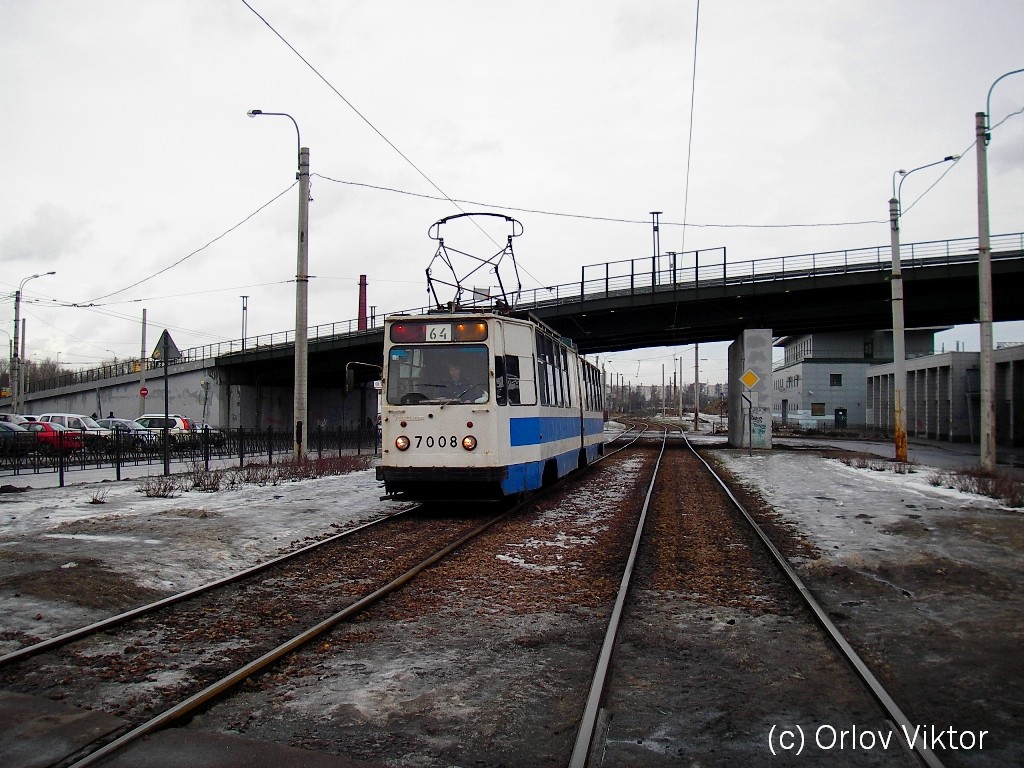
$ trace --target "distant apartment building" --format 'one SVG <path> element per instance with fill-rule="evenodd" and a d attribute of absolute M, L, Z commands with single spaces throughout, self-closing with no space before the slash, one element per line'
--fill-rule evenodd
<path fill-rule="evenodd" d="M 867 425 L 869 398 L 867 371 L 872 366 L 893 362 L 892 332 L 878 331 L 820 333 L 778 338 L 773 346 L 783 348 L 783 362 L 773 370 L 773 419 L 782 424 L 810 427 L 827 425 L 861 427 Z M 931 355 L 934 348 L 934 334 L 943 328 L 908 329 L 905 336 L 906 357 L 910 359 Z"/>

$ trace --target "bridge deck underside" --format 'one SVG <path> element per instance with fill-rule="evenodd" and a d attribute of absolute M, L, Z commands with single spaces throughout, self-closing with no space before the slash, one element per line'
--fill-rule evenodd
<path fill-rule="evenodd" d="M 667 286 L 532 307 L 528 310 L 565 336 L 573 339 L 583 354 L 736 339 L 745 328 L 770 328 L 775 336 L 842 330 L 878 330 L 892 327 L 889 273 L 874 271 L 718 285 L 677 287 Z M 927 327 L 977 323 L 979 299 L 976 263 L 912 269 L 904 271 L 905 319 L 906 327 Z M 309 340 L 311 386 L 339 386 L 347 361 L 381 364 L 384 335 L 379 329 L 358 335 Z M 218 366 L 228 371 L 232 383 L 286 384 L 292 382 L 294 365 L 291 344 L 218 358 Z M 1024 320 L 1024 273 L 1019 258 L 993 262 L 994 320 Z M 375 378 L 371 370 L 363 367 L 356 368 L 357 381 Z"/>

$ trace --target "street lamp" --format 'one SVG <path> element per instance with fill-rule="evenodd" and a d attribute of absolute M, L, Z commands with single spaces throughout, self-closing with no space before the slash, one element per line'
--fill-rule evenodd
<path fill-rule="evenodd" d="M 13 338 L 7 332 L 0 329 L 0 333 L 3 333 L 8 336 L 9 342 L 9 354 L 8 361 L 9 365 L 8 370 L 8 379 L 9 381 L 8 388 L 12 394 L 9 395 L 13 397 L 13 386 L 11 383 L 11 379 L 13 368 Z"/>
<path fill-rule="evenodd" d="M 246 347 L 247 323 L 247 310 L 248 296 L 243 294 L 240 298 L 242 299 L 242 325 L 241 348 L 244 353 Z"/>
<path fill-rule="evenodd" d="M 909 171 L 901 169 L 894 172 L 892 179 L 893 193 L 889 202 L 892 270 L 891 289 L 893 324 L 894 388 L 893 392 L 895 461 L 907 462 L 907 440 L 905 403 L 906 373 L 905 352 L 904 301 L 901 271 L 899 233 L 900 201 L 902 185 L 908 176 L 917 171 L 947 162 L 958 160 L 960 156 L 954 154 L 937 161 L 915 168 Z M 896 182 L 897 174 L 901 177 L 898 188 Z"/>
<path fill-rule="evenodd" d="M 12 363 L 11 373 L 13 392 L 13 413 L 21 413 L 21 399 L 23 395 L 20 383 L 21 363 L 19 355 L 19 348 L 20 302 L 23 288 L 28 281 L 44 276 L 55 275 L 55 270 L 44 273 L 33 274 L 21 280 L 19 287 L 15 294 L 14 327 Z"/>
<path fill-rule="evenodd" d="M 1001 80 L 1013 74 L 1024 73 L 1024 68 L 1002 74 L 990 86 L 986 101 L 986 111 L 975 113 L 978 190 L 979 254 L 980 406 L 980 466 L 984 471 L 994 472 L 996 468 L 994 384 L 995 375 L 993 354 L 991 260 L 987 179 L 987 145 L 991 138 L 991 128 L 988 123 L 992 91 Z"/>
<path fill-rule="evenodd" d="M 301 146 L 301 139 L 298 125 L 292 116 L 286 113 L 266 112 L 254 108 L 247 113 L 251 118 L 259 115 L 288 117 L 296 128 L 298 153 L 298 167 L 296 177 L 299 181 L 298 243 L 297 251 L 296 296 L 295 363 L 293 407 L 294 421 L 294 456 L 297 460 L 303 457 L 303 429 L 307 422 L 308 358 L 307 326 L 308 306 L 308 237 L 309 169 L 309 149 Z"/>

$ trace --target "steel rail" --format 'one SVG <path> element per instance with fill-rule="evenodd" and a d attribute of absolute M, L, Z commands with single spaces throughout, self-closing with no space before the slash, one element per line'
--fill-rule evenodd
<path fill-rule="evenodd" d="M 656 464 L 642 508 L 631 548 L 622 577 L 614 606 L 610 617 L 578 733 L 569 763 L 570 768 L 584 768 L 587 762 L 599 712 L 601 701 L 613 651 L 643 532 L 647 514 L 667 441 L 668 429 L 666 428 L 663 437 Z"/>
<path fill-rule="evenodd" d="M 832 621 L 827 613 L 800 578 L 787 559 L 733 493 L 725 482 L 699 453 L 684 435 L 687 445 L 721 487 L 729 499 L 743 516 L 767 549 L 775 561 L 807 604 L 816 619 L 888 716 L 901 727 L 902 732 L 897 734 L 906 749 L 917 756 L 927 768 L 943 768 L 943 762 L 920 740 L 915 740 L 916 744 L 910 744 L 902 734 L 914 732 L 914 726 Z"/>
<path fill-rule="evenodd" d="M 632 446 L 641 439 L 650 428 L 649 424 L 644 423 L 643 429 L 639 430 L 633 438 L 623 445 L 601 455 L 589 465 L 592 466 L 615 454 Z M 620 435 L 605 444 L 607 445 L 625 439 L 628 434 L 633 431 L 633 428 L 629 428 Z M 635 428 L 637 423 L 633 423 Z"/>
<path fill-rule="evenodd" d="M 161 728 L 199 708 L 230 689 L 333 628 L 337 624 L 357 614 L 406 584 L 410 580 L 498 522 L 504 519 L 523 505 L 516 505 L 475 528 L 386 584 L 272 650 L 268 652 L 167 710 L 135 728 L 73 764 L 68 768 L 86 768 L 109 756 L 142 737 Z"/>
<path fill-rule="evenodd" d="M 389 521 L 420 508 L 413 506 L 360 525 L 315 543 L 220 579 L 130 610 L 22 648 L 0 656 L 0 667 L 67 644 L 110 628 L 121 625 L 141 616 L 175 604 L 220 587 L 243 580 L 282 563 L 299 557 L 321 547 L 366 529 Z"/>

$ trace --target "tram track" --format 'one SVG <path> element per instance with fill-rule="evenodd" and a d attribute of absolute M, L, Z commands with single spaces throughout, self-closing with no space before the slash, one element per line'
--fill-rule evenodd
<path fill-rule="evenodd" d="M 79 766 L 91 765 L 142 736 L 185 716 L 380 599 L 493 524 L 506 513 L 492 515 L 484 522 L 464 515 L 438 519 L 419 507 L 347 531 L 214 583 L 124 613 L 5 655 L 0 666 L 0 685 L 8 692 L 39 694 L 77 706 L 103 709 L 127 720 L 126 733 L 72 764 Z M 347 551 L 357 563 L 341 566 Z"/>
<path fill-rule="evenodd" d="M 200 691 L 137 728 L 133 738 L 175 721 L 191 718 L 190 730 L 237 736 L 390 764 L 414 757 L 423 766 L 476 762 L 517 765 L 668 765 L 687 758 L 714 764 L 751 763 L 769 757 L 770 716 L 780 724 L 821 714 L 885 728 L 887 722 L 828 646 L 752 533 L 740 534 L 742 516 L 733 510 L 729 522 L 712 514 L 710 497 L 726 498 L 709 475 L 696 486 L 699 466 L 675 438 L 666 455 L 673 467 L 656 479 L 653 463 L 665 439 L 651 440 L 652 426 L 636 424 L 623 435 L 622 446 L 541 497 L 530 498 L 512 514 L 486 521 L 476 537 L 456 544 L 382 601 L 358 606 L 359 616 L 328 617 L 316 633 L 263 654 L 261 668 L 243 669 Z M 592 682 L 588 673 L 606 656 L 609 684 Z M 666 474 L 686 478 L 687 486 L 657 490 Z M 643 497 L 652 501 L 649 523 L 637 534 Z M 625 562 L 634 561 L 638 581 L 627 587 L 622 577 Z M 607 617 L 622 614 L 623 626 L 608 635 Z M 133 746 L 125 742 L 120 765 L 131 764 Z M 579 727 L 583 710 L 594 710 L 590 726 Z M 102 752 L 75 765 L 91 765 L 105 758 Z M 676 502 L 688 496 L 690 506 L 681 511 Z"/>
<path fill-rule="evenodd" d="M 478 516 L 461 514 L 440 523 L 419 507 L 374 521 L 203 587 L 187 591 L 21 649 L 0 658 L 0 680 L 7 691 L 41 694 L 78 706 L 103 708 L 128 720 L 120 736 L 87 755 L 66 760 L 63 764 L 83 768 L 100 762 L 144 736 L 187 716 L 379 601 L 515 510 L 489 516 L 482 524 Z M 335 602 L 347 603 L 345 607 L 295 634 L 295 624 L 309 625 L 316 605 L 321 614 Z M 334 567 L 347 549 L 366 562 L 361 569 Z M 438 549 L 428 543 L 438 538 L 438 527 L 451 542 Z M 361 556 L 374 549 L 386 552 L 387 570 L 379 558 Z M 640 435 L 632 435 L 624 447 L 634 444 Z M 394 571 L 402 571 L 382 585 Z"/>
<path fill-rule="evenodd" d="M 782 696 L 792 709 L 810 705 L 807 720 L 827 711 L 839 722 L 874 721 L 875 730 L 867 729 L 872 747 L 886 735 L 887 746 L 916 729 L 819 604 L 783 554 L 712 467 L 689 443 L 668 462 L 668 473 L 689 473 L 692 495 L 701 498 L 701 508 L 681 502 L 681 494 L 657 475 L 652 481 L 643 515 L 651 505 L 651 531 L 644 536 L 644 573 L 631 585 L 626 569 L 569 766 L 668 765 L 680 759 L 707 759 L 707 753 L 722 752 L 724 762 L 754 760 L 775 748 L 774 734 L 792 726 L 793 710 L 777 716 L 778 721 L 758 743 L 731 731 L 729 743 L 707 738 L 708 727 L 725 714 L 732 730 L 742 731 L 744 706 L 729 691 L 730 671 L 725 663 L 712 674 L 717 686 L 708 687 L 701 673 L 674 662 L 669 648 L 660 659 L 649 636 L 670 637 L 678 632 L 679 617 L 695 604 L 742 606 L 746 611 L 794 613 L 792 596 L 799 595 L 802 614 L 808 612 L 848 667 L 840 671 L 802 627 L 788 639 L 797 656 L 806 656 L 807 668 L 760 668 L 763 683 L 750 675 L 750 655 L 758 649 L 722 649 L 713 642 L 707 650 L 736 658 L 747 694 L 756 701 L 760 685 L 767 701 Z M 939 759 L 922 741 L 894 746 L 893 764 L 941 766 Z M 696 466 L 727 498 L 732 519 L 721 518 L 692 472 Z M 654 692 L 662 690 L 652 675 L 664 675 L 668 667 L 681 686 L 692 686 L 700 695 L 659 696 Z M 868 715 L 854 690 L 858 682 L 880 708 L 881 719 Z M 700 622 L 690 622 L 699 632 L 675 639 L 687 657 L 700 642 Z M 742 627 L 732 630 L 741 614 L 727 619 L 724 629 L 744 646 L 754 642 Z M 819 686 L 803 684 L 827 668 L 832 685 L 828 691 L 815 691 Z M 799 696 L 780 694 L 786 674 L 801 680 Z M 875 764 L 874 754 L 844 755 L 845 764 Z M 665 593 L 688 597 L 667 599 L 677 617 L 665 623 Z M 702 518 L 700 536 L 679 518 Z M 787 628 L 779 624 L 771 630 L 786 642 Z M 856 725 L 842 736 L 849 738 L 855 752 Z M 640 547 L 642 531 L 638 528 L 633 553 Z M 711 568 L 692 567 L 701 560 L 710 560 Z M 778 655 L 761 644 L 760 651 L 767 656 Z M 834 708 L 837 700 L 843 701 L 847 712 Z M 620 650 L 615 641 L 621 628 L 623 636 Z M 715 712 L 710 723 L 703 719 L 708 710 Z M 739 551 L 755 552 L 756 558 L 743 557 Z M 818 646 L 809 655 L 806 650 L 809 641 Z M 826 725 L 826 739 L 835 726 Z M 615 625 L 625 615 L 624 628 Z"/>

